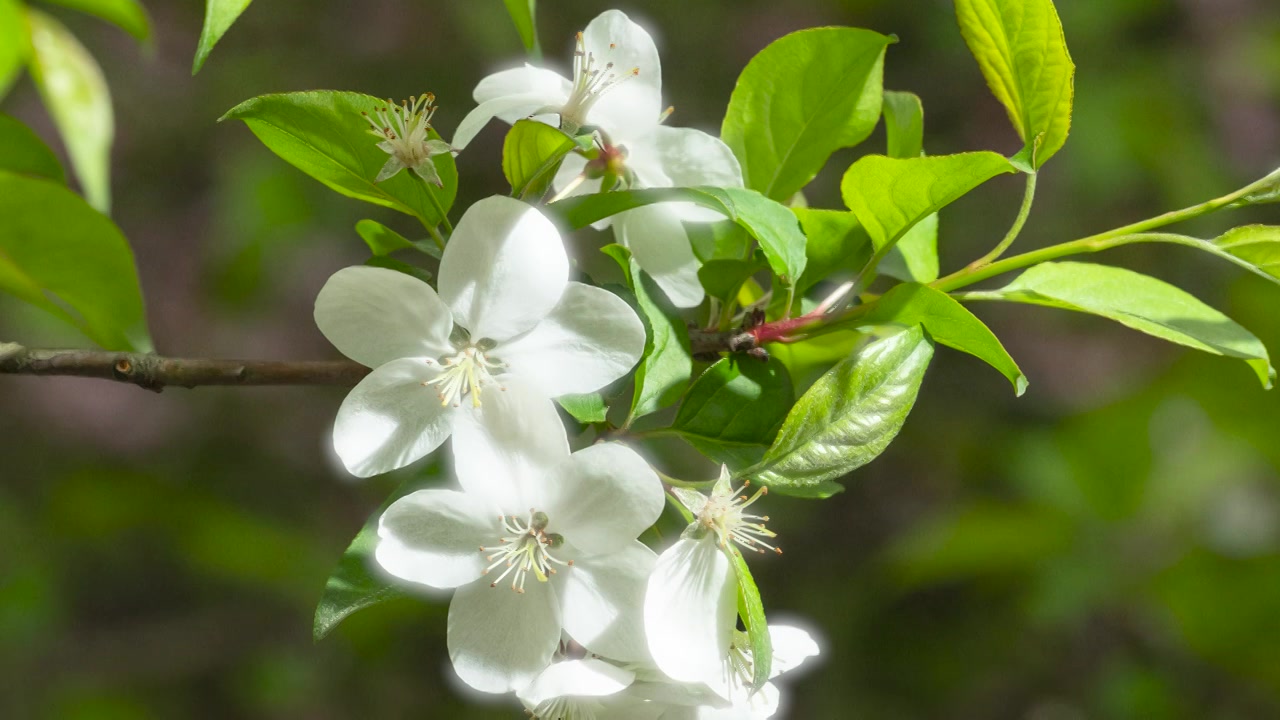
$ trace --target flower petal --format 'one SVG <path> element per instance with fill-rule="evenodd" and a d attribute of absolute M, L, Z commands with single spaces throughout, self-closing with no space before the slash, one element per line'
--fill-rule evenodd
<path fill-rule="evenodd" d="M 552 473 L 555 482 L 549 484 L 545 510 L 550 519 L 549 530 L 560 534 L 584 555 L 606 554 L 622 549 L 658 519 L 664 504 L 661 482 L 648 463 L 633 450 L 618 442 L 596 444 L 574 453 Z"/>
<path fill-rule="evenodd" d="M 559 108 L 567 101 L 570 90 L 570 82 L 554 72 L 526 64 L 522 67 L 499 72 L 484 78 L 477 86 L 473 96 L 478 104 L 458 125 L 451 144 L 457 151 L 465 148 L 475 136 L 492 118 L 497 117 L 510 124 L 551 107 Z"/>
<path fill-rule="evenodd" d="M 454 408 L 443 406 L 436 391 L 422 384 L 439 376 L 439 365 L 419 358 L 403 358 L 378 366 L 348 394 L 338 411 L 334 429 L 334 448 L 349 472 L 360 477 L 368 477 L 403 467 L 419 459 L 438 447 L 449 435 L 453 427 Z"/>
<path fill-rule="evenodd" d="M 699 263 L 694 255 L 687 233 L 675 211 L 668 207 L 670 202 L 636 208 L 615 216 L 614 228 L 619 240 L 631 250 L 640 266 L 654 279 L 675 306 L 683 308 L 695 307 L 702 302 L 705 295 L 697 275 Z"/>
<path fill-rule="evenodd" d="M 478 547 L 495 542 L 502 534 L 498 511 L 482 499 L 462 492 L 440 489 L 427 489 L 414 492 L 393 502 L 380 517 L 375 557 L 382 568 L 396 577 L 437 588 L 453 588 L 479 579 L 487 563 Z"/>
<path fill-rule="evenodd" d="M 670 127 L 663 125 L 656 128 L 645 144 L 656 152 L 664 173 L 676 187 L 710 186 L 715 187 L 742 187 L 743 182 L 740 164 L 729 147 L 718 138 L 702 131 L 690 128 Z M 716 219 L 723 219 L 722 215 L 716 213 Z"/>
<path fill-rule="evenodd" d="M 550 663 L 561 637 L 559 604 L 554 590 L 548 582 L 526 582 L 525 593 L 514 592 L 506 581 L 493 588 L 482 580 L 460 587 L 455 593 L 449 608 L 447 640 L 450 658 L 459 677 L 468 685 L 483 692 L 504 693 L 524 687 Z"/>
<path fill-rule="evenodd" d="M 780 703 L 780 694 L 778 688 L 771 683 L 766 683 L 757 692 L 737 683 L 733 689 L 734 701 L 731 707 L 721 708 L 710 706 L 697 707 L 696 720 L 766 720 L 777 713 Z"/>
<path fill-rule="evenodd" d="M 633 541 L 618 552 L 577 558 L 573 566 L 559 571 L 566 576 L 560 591 L 565 632 L 592 653 L 625 662 L 648 660 L 648 655 L 643 624 L 643 601 L 646 582 L 656 560 L 654 552 L 638 541 Z"/>
<path fill-rule="evenodd" d="M 627 688 L 635 680 L 635 675 L 630 671 L 595 658 L 554 662 L 542 672 L 527 686 L 516 693 L 520 700 L 529 706 L 534 707 L 559 697 L 601 697 L 613 695 Z"/>
<path fill-rule="evenodd" d="M 736 580 L 729 560 L 716 544 L 711 535 L 700 539 L 681 539 L 659 557 L 647 586 L 644 610 L 645 631 L 650 652 L 658 668 L 671 678 L 684 682 L 703 682 L 720 694 L 725 694 L 725 666 L 736 619 Z"/>
<path fill-rule="evenodd" d="M 383 268 L 359 266 L 341 269 L 328 280 L 317 296 L 314 313 L 316 324 L 328 340 L 347 357 L 372 368 L 400 358 L 438 357 L 451 350 L 448 341 L 453 322 L 449 309 L 430 286 L 418 279 L 403 273 Z"/>
<path fill-rule="evenodd" d="M 806 631 L 795 626 L 770 624 L 768 628 L 773 651 L 771 667 L 771 678 L 794 669 L 809 658 L 818 656 L 821 651 L 815 638 Z"/>
<path fill-rule="evenodd" d="M 661 63 L 655 43 L 649 33 L 619 10 L 608 10 L 593 19 L 583 33 L 584 49 L 594 59 L 595 67 L 602 68 L 612 62 L 612 71 L 622 78 L 618 84 L 604 93 L 588 114 L 588 124 L 599 125 L 618 141 L 645 134 L 658 124 L 662 110 L 661 97 Z M 627 77 L 634 70 L 636 75 Z"/>
<path fill-rule="evenodd" d="M 514 378 L 507 378 L 504 392 L 494 388 L 486 389 L 479 409 L 465 402 L 454 430 L 452 445 L 456 477 L 464 490 L 488 499 L 505 513 L 525 513 L 531 507 L 545 505 L 547 481 L 553 472 L 570 458 L 566 431 L 552 401 L 536 390 Z"/>
<path fill-rule="evenodd" d="M 528 333 L 494 350 L 496 355 L 510 366 L 512 373 L 531 381 L 550 397 L 597 390 L 624 376 L 633 368 L 643 352 L 646 335 L 643 324 L 631 306 L 609 291 L 570 281 L 560 302 L 552 312 Z"/>
<path fill-rule="evenodd" d="M 514 198 L 495 196 L 474 203 L 461 218 L 443 254 L 440 265 L 439 294 L 452 310 L 456 322 L 470 331 L 473 341 L 487 338 L 501 342 L 528 331 L 551 312 L 563 295 L 568 279 L 569 264 L 561 237 L 552 222 L 534 208 Z"/>

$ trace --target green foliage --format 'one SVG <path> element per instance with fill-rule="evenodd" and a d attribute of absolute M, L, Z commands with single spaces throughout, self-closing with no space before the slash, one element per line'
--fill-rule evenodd
<path fill-rule="evenodd" d="M 102 348 L 114 350 L 149 350 L 142 298 L 130 247 L 113 223 L 59 183 L 0 170 L 0 289 L 69 322 Z"/>
<path fill-rule="evenodd" d="M 395 231 L 376 221 L 365 219 L 358 222 L 355 227 L 357 233 L 364 241 L 375 257 L 387 256 L 396 251 L 414 247 L 413 243 Z"/>
<path fill-rule="evenodd" d="M 421 181 L 409 172 L 402 172 L 380 183 L 373 182 L 389 156 L 379 147 L 363 114 L 387 106 L 386 102 L 357 92 L 313 91 L 259 96 L 229 110 L 222 119 L 242 119 L 267 147 L 294 166 L 343 195 L 399 211 L 417 218 L 427 227 L 434 227 L 443 220 L 431 196 L 447 211 L 452 205 L 457 189 L 457 170 L 452 156 L 447 153 L 432 159 L 444 186 L 438 188 Z M 439 139 L 433 131 L 430 137 Z"/>
<path fill-rule="evenodd" d="M 429 284 L 433 276 L 428 270 L 388 256 L 376 254 L 366 260 L 363 265 L 393 270 L 416 278 Z"/>
<path fill-rule="evenodd" d="M 752 687 L 758 690 L 769 680 L 772 666 L 772 646 L 762 600 L 758 587 L 743 556 L 736 546 L 729 545 L 727 551 L 732 562 L 738 591 L 738 612 L 746 628 L 751 649 L 753 665 Z"/>
<path fill-rule="evenodd" d="M 99 67 L 91 55 L 62 24 L 48 15 L 28 9 L 33 53 L 28 64 L 31 74 L 67 148 L 76 175 L 90 205 L 104 212 L 109 211 L 111 201 L 110 180 L 110 152 L 114 127 L 110 94 Z"/>
<path fill-rule="evenodd" d="M 606 422 L 608 407 L 603 396 L 597 392 L 565 395 L 557 398 L 558 404 L 576 420 L 580 423 L 587 424 Z"/>
<path fill-rule="evenodd" d="M 773 359 L 763 362 L 749 358 L 722 358 L 706 369 L 689 389 L 680 407 L 672 428 L 686 438 L 701 440 L 700 445 L 767 445 L 772 442 L 794 402 L 794 391 L 785 367 Z"/>
<path fill-rule="evenodd" d="M 789 413 L 778 435 L 759 463 L 739 473 L 782 493 L 804 497 L 827 497 L 843 489 L 832 481 L 866 464 L 879 455 L 900 430 L 914 402 L 933 351 L 932 342 L 918 325 L 872 343 L 834 366 L 801 397 Z"/>
<path fill-rule="evenodd" d="M 0 113 L 0 148 L 4 149 L 0 157 L 0 170 L 4 170 L 44 178 L 65 184 L 64 172 L 56 156 L 41 140 L 36 134 L 16 119 Z"/>
<path fill-rule="evenodd" d="M 30 52 L 30 43 L 22 5 L 16 0 L 0 0 L 0 98 L 4 97 L 13 83 L 17 78 Z"/>
<path fill-rule="evenodd" d="M 739 159 L 747 186 L 775 200 L 786 200 L 811 181 L 835 150 L 860 144 L 874 129 L 881 110 L 883 61 L 886 48 L 895 39 L 863 29 L 832 27 L 797 31 L 773 42 L 748 62 L 733 91 L 720 134 Z"/>
<path fill-rule="evenodd" d="M 992 92 L 1004 106 L 1025 147 L 1020 156 L 1027 160 L 1033 171 L 1038 169 L 1064 145 L 1070 128 L 1073 97 L 1074 66 L 1067 49 L 1060 20 L 1051 0 L 956 0 L 956 12 L 964 39 L 978 62 Z"/>
<path fill-rule="evenodd" d="M 215 46 L 231 26 L 248 7 L 252 0 L 206 0 L 205 17 L 192 67 L 192 75 L 197 74 L 202 67 Z"/>
<path fill-rule="evenodd" d="M 565 156 L 577 146 L 574 139 L 555 127 L 530 119 L 522 119 L 513 124 L 504 141 L 502 164 L 503 172 L 512 189 L 512 196 L 523 200 L 536 201 L 545 194 Z"/>
<path fill-rule="evenodd" d="M 936 213 L 927 216 L 914 225 L 893 247 L 877 267 L 878 272 L 904 281 L 931 282 L 937 278 L 939 268 L 937 246 L 938 219 Z M 886 129 L 887 157 L 904 159 L 923 156 L 923 110 L 921 100 L 913 93 L 886 91 L 883 109 Z"/>
<path fill-rule="evenodd" d="M 523 44 L 532 58 L 537 59 L 541 57 L 541 51 L 536 28 L 536 0 L 503 0 Z"/>
<path fill-rule="evenodd" d="M 803 274 L 806 260 L 805 253 L 806 240 L 793 213 L 786 207 L 754 191 L 737 188 L 700 188 L 661 188 L 604 193 L 567 198 L 547 206 L 547 212 L 560 218 L 572 228 L 580 228 L 629 209 L 659 202 L 690 202 L 721 212 L 741 226 L 758 241 L 771 269 L 789 286 Z"/>
<path fill-rule="evenodd" d="M 374 562 L 373 554 L 377 543 L 380 512 L 373 514 L 369 522 L 354 538 L 326 582 L 322 596 L 316 605 L 313 626 L 313 639 L 318 643 L 351 614 L 374 605 L 404 596 L 404 591 L 380 580 L 371 573 Z"/>
<path fill-rule="evenodd" d="M 1276 374 L 1269 361 L 1267 350 L 1255 336 L 1226 316 L 1182 290 L 1154 278 L 1121 268 L 1075 262 L 1042 263 L 1027 271 L 1001 290 L 990 293 L 975 294 L 975 299 L 997 299 L 1049 306 L 1093 314 L 1108 318 L 1134 329 L 1165 340 L 1214 354 L 1243 359 L 1254 369 L 1264 386 L 1269 387 Z"/>
<path fill-rule="evenodd" d="M 972 355 L 988 363 L 1011 381 L 1019 397 L 1026 391 L 1028 380 L 997 338 L 982 322 L 949 295 L 917 283 L 903 283 L 893 288 L 872 305 L 870 310 L 856 321 L 857 326 L 884 324 L 895 324 L 909 327 L 922 324 L 934 341 Z"/>
<path fill-rule="evenodd" d="M 842 272 L 858 272 L 870 258 L 873 250 L 868 236 L 852 212 L 805 208 L 792 208 L 800 223 L 806 238 L 806 268 L 796 287 L 798 293 L 804 293 L 815 284 L 834 274 Z"/>
<path fill-rule="evenodd" d="M 136 0 L 44 0 L 50 3 L 67 7 L 92 15 L 113 24 L 132 35 L 139 41 L 149 41 L 151 31 L 150 19 L 144 7 Z"/>
<path fill-rule="evenodd" d="M 885 91 L 883 95 L 883 110 L 886 132 L 887 156 L 897 158 L 913 158 L 923 154 L 924 113 L 920 98 L 913 93 L 897 91 Z"/>
<path fill-rule="evenodd" d="M 1242 264 L 1247 269 L 1273 281 L 1280 281 L 1280 227 L 1259 225 L 1251 225 L 1236 228 L 1224 234 L 1213 241 L 1212 245 L 1238 264 Z"/>

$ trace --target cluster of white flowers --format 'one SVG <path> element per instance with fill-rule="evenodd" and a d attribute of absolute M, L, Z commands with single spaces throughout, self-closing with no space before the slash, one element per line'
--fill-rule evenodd
<path fill-rule="evenodd" d="M 350 473 L 364 477 L 399 469 L 436 450 L 449 438 L 457 489 L 421 489 L 395 501 L 380 518 L 375 561 L 393 577 L 410 584 L 454 591 L 448 618 L 448 650 L 455 671 L 466 684 L 485 693 L 513 693 L 536 718 L 767 718 L 777 711 L 778 691 L 770 682 L 756 689 L 751 645 L 738 627 L 739 584 L 733 565 L 736 544 L 750 550 L 773 549 L 764 518 L 744 512 L 761 494 L 739 495 L 724 471 L 709 495 L 665 485 L 641 455 L 619 442 L 600 442 L 573 453 L 553 399 L 598 390 L 625 376 L 643 355 L 646 328 L 629 304 L 605 290 L 569 280 L 570 262 L 558 230 L 538 209 L 513 198 L 491 197 L 472 204 L 457 224 L 440 259 L 437 289 L 407 274 L 377 267 L 352 267 L 337 272 L 319 293 L 314 314 L 319 328 L 341 352 L 373 370 L 344 400 L 335 422 L 334 447 Z M 698 131 L 663 127 L 657 52 L 649 35 L 620 12 L 609 10 L 579 35 L 573 81 L 530 66 L 487 77 L 476 90 L 477 109 L 461 124 L 451 150 L 463 148 L 490 118 L 546 117 L 570 132 L 597 127 L 603 144 L 624 149 L 631 186 L 741 185 L 741 174 L 732 154 L 719 140 Z M 614 217 L 615 232 L 678 305 L 701 301 L 694 259 L 681 221 L 718 219 L 669 202 Z M 429 179 L 419 165 L 444 149 L 427 135 L 430 101 L 381 119 L 390 160 L 383 176 L 408 166 Z M 813 637 L 797 628 L 773 624 L 771 673 L 776 676 L 819 652 Z M 658 521 L 669 495 L 695 518 L 679 540 L 658 555 L 637 538 Z M 567 160 L 556 182 L 563 191 L 586 173 L 586 159 Z M 597 180 L 576 183 L 575 191 L 600 190 Z"/>

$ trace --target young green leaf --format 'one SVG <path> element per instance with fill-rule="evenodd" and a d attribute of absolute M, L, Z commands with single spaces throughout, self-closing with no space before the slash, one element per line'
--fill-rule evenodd
<path fill-rule="evenodd" d="M 689 223 L 684 226 L 696 257 L 703 262 L 721 259 L 744 259 L 752 255 L 754 242 L 741 225 L 729 220 L 725 221 Z"/>
<path fill-rule="evenodd" d="M 962 34 L 994 95 L 1005 106 L 1013 126 L 1024 143 L 1023 157 L 1033 160 L 1032 169 L 1038 169 L 1064 145 L 1069 131 L 1072 111 L 1074 66 L 1067 49 L 1061 24 L 1052 0 L 955 0 L 956 10 Z"/>
<path fill-rule="evenodd" d="M 893 247 L 877 267 L 878 272 L 904 281 L 927 283 L 937 279 L 939 268 L 937 245 L 938 222 L 936 213 L 925 217 L 912 227 Z M 887 157 L 904 159 L 920 157 L 923 153 L 923 108 L 919 98 L 912 93 L 886 91 L 883 109 L 886 127 Z"/>
<path fill-rule="evenodd" d="M 1280 226 L 1251 225 L 1235 228 L 1215 239 L 1212 245 L 1251 270 L 1274 281 L 1280 281 Z"/>
<path fill-rule="evenodd" d="M 76 175 L 90 205 L 106 213 L 110 207 L 109 158 L 114 129 L 110 94 L 100 68 L 90 54 L 62 24 L 48 15 L 28 8 L 33 53 L 29 65 L 31 74 L 67 148 Z"/>
<path fill-rule="evenodd" d="M 251 0 L 206 0 L 206 8 L 204 21 L 192 67 L 192 76 L 199 72 L 214 47 L 235 21 L 249 6 Z"/>
<path fill-rule="evenodd" d="M 56 156 L 33 131 L 16 119 L 8 115 L 0 114 L 0 147 L 3 151 L 0 155 L 0 169 L 47 179 L 65 184 L 64 172 Z"/>
<path fill-rule="evenodd" d="M 883 61 L 886 48 L 894 39 L 868 30 L 838 27 L 799 30 L 774 41 L 750 61 L 740 76 L 731 97 L 720 135 L 740 161 L 746 186 L 782 202 L 809 183 L 835 150 L 860 144 L 875 127 L 881 110 Z"/>
<path fill-rule="evenodd" d="M 1099 315 L 1155 337 L 1213 354 L 1243 359 L 1253 368 L 1264 385 L 1269 388 L 1275 376 L 1265 346 L 1252 334 L 1226 316 L 1182 290 L 1154 278 L 1122 268 L 1074 262 L 1047 262 L 1030 268 L 1002 290 L 970 294 L 975 299 L 996 299 L 1042 305 Z"/>
<path fill-rule="evenodd" d="M 762 601 L 758 588 L 750 572 L 749 567 L 738 548 L 730 545 L 728 549 L 735 573 L 738 590 L 738 610 L 748 634 L 748 641 L 751 647 L 753 667 L 752 688 L 758 690 L 769 680 L 772 667 L 772 645 Z"/>
<path fill-rule="evenodd" d="M 920 98 L 913 93 L 896 91 L 885 91 L 883 95 L 883 114 L 885 119 L 887 156 L 897 158 L 913 158 L 923 154 L 923 110 Z"/>
<path fill-rule="evenodd" d="M 899 159 L 876 155 L 865 156 L 853 164 L 844 175 L 841 186 L 844 202 L 855 214 L 872 239 L 878 252 L 891 247 L 919 222 L 997 175 L 1015 172 L 1014 168 L 1005 157 L 990 152 L 973 152 L 960 154 Z"/>
<path fill-rule="evenodd" d="M 355 612 L 383 602 L 405 596 L 404 591 L 376 578 L 370 570 L 374 560 L 373 555 L 377 542 L 377 526 L 381 512 L 373 515 L 368 523 L 354 538 L 328 579 L 315 611 L 313 627 L 313 638 L 317 643 L 324 638 L 345 619 Z"/>
<path fill-rule="evenodd" d="M 569 226 L 576 229 L 629 209 L 660 202 L 690 202 L 721 212 L 740 225 L 758 241 L 772 271 L 790 285 L 803 274 L 805 266 L 805 237 L 794 214 L 786 207 L 754 191 L 738 188 L 700 188 L 661 188 L 603 193 L 570 197 L 546 206 L 545 212 L 560 218 Z"/>
<path fill-rule="evenodd" d="M 145 323 L 144 308 L 133 256 L 126 240 L 113 223 L 60 183 L 0 170 L 0 289 L 43 309 L 72 324 L 105 350 L 150 351 Z"/>
<path fill-rule="evenodd" d="M 147 41 L 150 37 L 151 30 L 149 17 L 144 7 L 136 0 L 44 0 L 50 3 L 74 9 L 94 16 L 115 25 L 133 36 L 139 41 Z"/>
<path fill-rule="evenodd" d="M 608 409 L 603 397 L 598 391 L 588 393 L 564 395 L 557 398 L 558 404 L 576 420 L 580 423 L 587 424 L 606 422 Z"/>
<path fill-rule="evenodd" d="M 426 226 L 433 227 L 443 220 L 431 199 L 432 194 L 446 212 L 452 205 L 457 189 L 457 169 L 451 154 L 438 155 L 432 160 L 443 183 L 442 189 L 426 183 L 409 171 L 403 171 L 380 183 L 374 181 L 389 155 L 378 147 L 378 139 L 370 133 L 370 126 L 362 114 L 386 106 L 387 102 L 359 93 L 331 91 L 312 91 L 260 96 L 247 101 L 228 111 L 221 119 L 241 119 L 267 147 L 289 163 L 343 195 L 393 209 L 417 218 Z M 430 137 L 439 139 L 433 130 Z"/>
<path fill-rule="evenodd" d="M 976 317 L 949 295 L 918 283 L 903 283 L 892 288 L 870 307 L 871 311 L 858 319 L 855 326 L 890 324 L 909 326 L 922 325 L 934 341 L 972 355 L 986 362 L 1007 377 L 1014 386 L 1016 394 L 1021 396 L 1028 385 L 1027 379 L 995 335 Z"/>
<path fill-rule="evenodd" d="M 512 197 L 536 201 L 544 195 L 551 183 L 564 157 L 577 146 L 574 139 L 555 127 L 530 119 L 523 119 L 516 122 L 506 136 L 503 147 L 502 169 L 512 188 Z"/>
<path fill-rule="evenodd" d="M 723 301 L 735 298 L 744 282 L 767 265 L 762 261 L 753 260 L 719 259 L 707 261 L 698 270 L 698 277 L 707 294 Z"/>
<path fill-rule="evenodd" d="M 800 223 L 806 238 L 806 268 L 796 287 L 797 293 L 803 293 L 830 275 L 843 271 L 855 274 L 870 259 L 872 252 L 870 239 L 852 212 L 809 208 L 792 208 Z"/>
<path fill-rule="evenodd" d="M 0 100 L 4 97 L 18 76 L 30 53 L 28 26 L 25 21 L 23 7 L 17 0 L 0 0 Z"/>
<path fill-rule="evenodd" d="M 899 431 L 914 403 L 934 349 L 931 342 L 919 325 L 869 344 L 828 371 L 794 404 L 773 444 L 758 464 L 738 473 L 782 493 L 804 497 L 828 497 L 843 489 L 834 480 L 877 458 Z"/>
<path fill-rule="evenodd" d="M 744 444 L 767 445 L 772 442 L 794 401 L 794 392 L 786 368 L 774 359 L 764 362 L 749 358 L 723 358 L 712 365 L 693 383 L 683 401 L 672 427 L 682 435 L 720 444 Z"/>
<path fill-rule="evenodd" d="M 376 221 L 369 219 L 364 219 L 357 222 L 355 228 L 357 233 L 365 242 L 374 256 L 380 257 L 388 255 L 396 251 L 413 247 L 410 241 L 395 231 Z"/>
<path fill-rule="evenodd" d="M 523 44 L 527 51 L 533 59 L 540 59 L 541 51 L 536 29 L 536 0 L 504 0 L 505 4 Z"/>

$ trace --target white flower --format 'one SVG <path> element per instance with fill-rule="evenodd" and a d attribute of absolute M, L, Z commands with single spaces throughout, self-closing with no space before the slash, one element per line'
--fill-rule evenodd
<path fill-rule="evenodd" d="M 731 544 L 736 543 L 749 550 L 777 549 L 762 540 L 775 536 L 762 525 L 768 518 L 742 512 L 764 494 L 763 488 L 751 497 L 741 496 L 730 484 L 727 468 L 723 468 L 709 498 L 693 491 L 676 490 L 677 497 L 697 516 L 677 542 L 660 556 L 647 585 L 644 607 L 644 622 L 649 650 L 658 669 L 678 682 L 705 684 L 722 697 L 732 700 L 728 660 L 736 632 L 738 581 L 730 559 Z"/>
<path fill-rule="evenodd" d="M 392 177 L 405 168 L 409 168 L 424 180 L 442 188 L 443 183 L 431 158 L 435 156 L 454 152 L 449 144 L 429 137 L 430 121 L 435 111 L 433 94 L 427 93 L 417 98 L 407 100 L 400 106 L 389 100 L 387 105 L 375 111 L 373 115 L 362 113 L 372 128 L 371 133 L 383 140 L 377 146 L 391 155 L 374 181 L 381 182 Z"/>
<path fill-rule="evenodd" d="M 636 679 L 635 673 L 597 658 L 585 658 L 578 660 L 566 660 L 554 663 L 516 694 L 534 720 L 584 720 L 596 718 L 614 720 L 657 720 L 668 707 L 626 692 Z"/>
<path fill-rule="evenodd" d="M 731 150 L 721 140 L 698 130 L 668 127 L 662 124 L 671 111 L 661 101 L 661 69 L 657 49 L 649 33 L 618 10 L 608 10 L 593 20 L 579 37 L 572 82 L 549 70 L 526 66 L 488 76 L 476 87 L 474 96 L 479 105 L 460 124 L 452 144 L 462 149 L 493 116 L 510 123 L 527 116 L 558 116 L 561 127 L 572 134 L 583 126 L 599 127 L 611 148 L 624 147 L 630 188 L 690 187 L 695 186 L 742 187 L 742 171 Z M 630 210 L 611 219 L 619 242 L 630 248 L 639 263 L 678 307 L 695 307 L 705 295 L 696 275 L 699 265 L 682 222 L 710 222 L 725 219 L 720 213 L 686 203 L 663 203 Z M 567 155 L 554 182 L 561 192 L 574 185 L 576 193 L 599 191 L 600 180 L 581 181 L 587 161 L 577 154 Z"/>
<path fill-rule="evenodd" d="M 669 713 L 663 719 L 672 720 L 682 717 L 691 717 L 700 720 L 766 720 L 778 712 L 781 702 L 780 690 L 771 682 L 766 682 L 758 691 L 752 689 L 753 659 L 746 634 L 735 630 L 735 638 L 728 657 L 728 693 L 729 707 L 718 707 L 708 704 L 700 705 L 691 712 Z M 799 666 L 808 658 L 819 654 L 818 644 L 809 633 L 799 628 L 785 625 L 769 625 L 769 633 L 773 651 L 770 674 L 770 680 Z"/>
<path fill-rule="evenodd" d="M 635 538 L 656 521 L 663 507 L 662 487 L 656 475 L 634 451 L 615 443 L 598 444 L 569 455 L 565 430 L 550 404 L 528 403 L 515 396 L 526 391 L 514 387 L 484 404 L 474 421 L 460 425 L 454 437 L 457 479 L 463 490 L 423 489 L 394 502 L 380 519 L 376 561 L 394 577 L 436 588 L 457 588 L 449 608 L 448 649 L 458 677 L 477 690 L 499 693 L 526 687 L 551 662 L 564 633 L 590 652 L 626 662 L 647 657 L 639 611 L 645 583 L 655 555 Z"/>
<path fill-rule="evenodd" d="M 376 369 L 351 391 L 339 410 L 334 431 L 334 448 L 350 472 L 363 478 L 402 467 L 438 448 L 461 419 L 472 414 L 512 384 L 530 384 L 544 396 L 534 402 L 551 405 L 546 398 L 596 390 L 625 375 L 643 353 L 645 327 L 629 305 L 607 291 L 567 280 L 569 265 L 562 242 L 551 221 L 530 206 L 510 198 L 494 197 L 476 202 L 461 218 L 439 264 L 439 293 L 418 279 L 392 270 L 369 267 L 344 268 L 333 276 L 318 295 L 314 317 L 321 331 L 345 356 Z"/>

